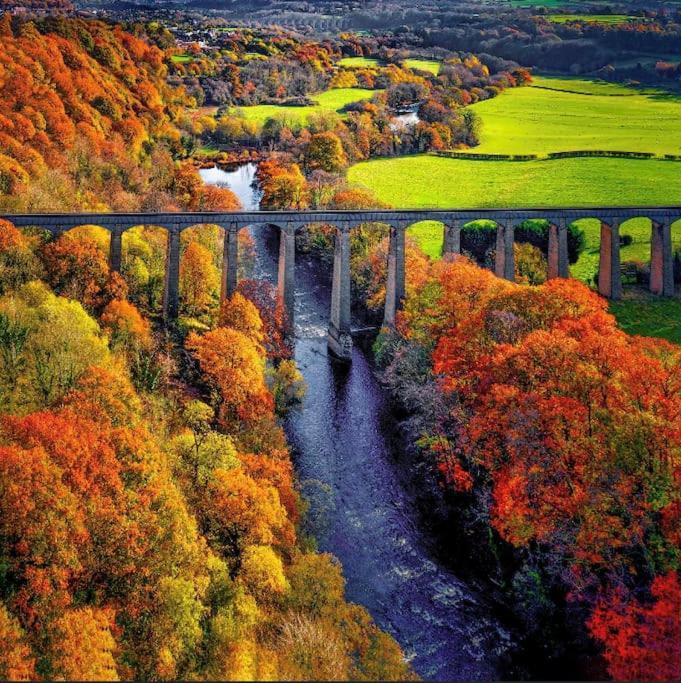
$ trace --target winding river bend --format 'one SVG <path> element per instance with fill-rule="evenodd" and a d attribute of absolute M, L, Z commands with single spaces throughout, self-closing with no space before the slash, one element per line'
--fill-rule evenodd
<path fill-rule="evenodd" d="M 313 262 L 299 258 L 296 267 L 295 336 L 295 358 L 309 388 L 302 410 L 287 418 L 286 431 L 293 449 L 296 471 L 305 491 L 311 493 L 313 529 L 321 550 L 333 553 L 343 566 L 348 599 L 366 607 L 379 626 L 396 637 L 419 676 L 429 680 L 470 680 L 503 678 L 502 660 L 511 640 L 483 598 L 433 558 L 425 545 L 413 501 L 399 480 L 391 452 L 391 418 L 385 395 L 374 376 L 365 353 L 355 346 L 351 367 L 338 364 L 327 355 L 326 338 L 330 300 L 330 278 Z M 252 186 L 256 166 L 250 163 L 230 173 L 216 168 L 201 171 L 205 182 L 227 185 L 238 195 L 245 209 L 258 209 L 259 196 Z M 278 239 L 277 231 L 253 231 L 257 254 L 256 276 L 276 282 Z"/>

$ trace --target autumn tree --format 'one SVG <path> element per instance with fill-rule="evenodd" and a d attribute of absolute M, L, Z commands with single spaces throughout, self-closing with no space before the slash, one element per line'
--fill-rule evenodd
<path fill-rule="evenodd" d="M 668 681 L 678 680 L 681 676 L 681 626 L 679 620 L 681 609 L 681 589 L 677 573 L 673 571 L 654 579 L 651 588 L 651 602 L 644 604 L 635 599 L 625 600 L 620 591 L 600 601 L 589 621 L 589 628 L 594 637 L 603 645 L 609 673 L 616 680 L 635 680 Z"/>
<path fill-rule="evenodd" d="M 140 350 L 146 350 L 150 348 L 152 343 L 150 324 L 142 316 L 137 308 L 126 300 L 113 300 L 104 309 L 100 319 L 103 331 L 109 335 L 111 349 L 121 348 L 128 353 L 133 353 Z"/>
<path fill-rule="evenodd" d="M 224 300 L 220 309 L 219 324 L 224 327 L 228 327 L 242 333 L 252 341 L 255 345 L 262 345 L 264 341 L 263 324 L 258 308 L 248 299 L 239 292 L 235 292 L 232 297 Z"/>
<path fill-rule="evenodd" d="M 207 312 L 218 293 L 220 284 L 220 275 L 213 261 L 212 254 L 203 245 L 196 241 L 191 241 L 184 250 L 180 266 L 180 293 L 183 308 L 188 315 L 199 316 Z"/>
<path fill-rule="evenodd" d="M 328 172 L 335 173 L 341 172 L 348 165 L 348 160 L 340 140 L 335 133 L 329 131 L 314 134 L 309 142 L 305 151 L 305 164 L 307 169 L 311 171 L 318 169 Z"/>
<path fill-rule="evenodd" d="M 89 311 L 98 311 L 113 299 L 121 299 L 127 296 L 127 288 L 123 279 L 116 272 L 110 272 L 107 258 L 94 239 L 83 237 L 74 237 L 66 233 L 43 246 L 40 253 L 43 261 L 48 282 L 59 294 L 80 301 Z"/>
<path fill-rule="evenodd" d="M 35 659 L 27 642 L 26 636 L 17 619 L 9 613 L 4 604 L 0 604 L 0 675 L 3 679 L 21 681 L 35 679 Z"/>
<path fill-rule="evenodd" d="M 0 295 L 8 291 L 14 290 L 23 284 L 41 275 L 40 265 L 30 248 L 28 242 L 22 233 L 12 224 L 0 218 Z"/>
<path fill-rule="evenodd" d="M 91 608 L 82 608 L 65 612 L 54 625 L 55 637 L 52 646 L 53 674 L 66 680 L 82 680 L 115 681 L 119 680 L 115 659 L 116 643 L 112 634 L 114 613 L 110 610 L 95 610 Z"/>
<path fill-rule="evenodd" d="M 108 350 L 106 342 L 101 335 L 99 327 L 78 302 L 55 296 L 39 283 L 28 283 L 13 296 L 0 299 L 1 336 L 2 352 L 0 359 L 7 373 L 0 384 L 5 393 L 11 395 L 13 404 L 26 407 L 47 405 L 55 401 L 71 388 L 89 365 L 108 362 Z"/>
<path fill-rule="evenodd" d="M 259 165 L 257 175 L 263 194 L 261 202 L 262 208 L 271 209 L 305 209 L 309 204 L 309 191 L 305 177 L 297 164 L 284 164 L 278 159 L 272 159 Z"/>
<path fill-rule="evenodd" d="M 201 336 L 193 332 L 187 340 L 187 347 L 194 355 L 209 384 L 219 393 L 221 418 L 228 424 L 237 419 L 247 420 L 258 417 L 264 411 L 271 410 L 272 399 L 264 383 L 264 354 L 260 347 L 242 332 L 228 327 L 219 327 Z"/>
<path fill-rule="evenodd" d="M 261 318 L 264 338 L 264 342 L 268 358 L 275 361 L 292 357 L 292 345 L 290 331 L 290 322 L 285 308 L 273 285 L 264 280 L 245 279 L 239 281 L 238 292 L 255 305 Z"/>

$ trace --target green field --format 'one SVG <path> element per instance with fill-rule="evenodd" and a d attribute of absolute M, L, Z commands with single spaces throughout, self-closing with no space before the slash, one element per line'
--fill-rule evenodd
<path fill-rule="evenodd" d="M 339 66 L 347 68 L 373 68 L 383 66 L 379 60 L 373 58 L 359 57 L 345 57 L 337 63 Z M 435 75 L 439 73 L 441 66 L 441 62 L 432 60 L 416 59 L 405 59 L 403 65 L 407 68 L 420 70 L 429 72 Z"/>
<path fill-rule="evenodd" d="M 403 63 L 407 68 L 430 72 L 435 75 L 439 74 L 442 62 L 430 60 L 412 59 L 406 59 Z"/>
<path fill-rule="evenodd" d="M 552 14 L 544 17 L 549 21 L 556 23 L 585 22 L 606 24 L 615 25 L 626 23 L 637 18 L 630 15 L 616 14 L 590 15 L 592 14 Z"/>
<path fill-rule="evenodd" d="M 348 68 L 369 68 L 379 66 L 380 64 L 379 60 L 370 58 L 360 57 L 348 57 L 341 59 L 337 65 Z"/>
<path fill-rule="evenodd" d="M 661 91 L 652 89 L 644 90 L 620 84 L 597 80 L 587 80 L 577 77 L 551 77 L 535 75 L 530 87 L 540 89 L 557 90 L 577 94 L 607 96 L 617 96 L 635 97 L 643 94 L 650 95 L 665 95 Z"/>
<path fill-rule="evenodd" d="M 381 200 L 396 206 L 428 208 L 433 207 L 485 208 L 508 207 L 554 207 L 558 206 L 591 207 L 621 205 L 642 205 L 681 204 L 681 163 L 656 160 L 601 158 L 574 158 L 525 162 L 495 161 L 470 161 L 463 159 L 451 159 L 428 155 L 373 160 L 355 165 L 349 171 L 349 181 L 371 188 Z"/>
<path fill-rule="evenodd" d="M 237 109 L 246 119 L 262 123 L 271 118 L 282 117 L 289 121 L 294 125 L 304 124 L 312 114 L 323 112 L 339 112 L 348 104 L 362 100 L 370 99 L 379 91 L 357 88 L 346 88 L 344 89 L 333 89 L 311 96 L 316 103 L 315 105 L 299 107 L 295 106 L 259 105 L 242 107 Z"/>
<path fill-rule="evenodd" d="M 185 54 L 177 54 L 171 56 L 171 62 L 179 64 L 191 63 L 194 59 L 191 55 Z"/>
<path fill-rule="evenodd" d="M 509 89 L 498 97 L 475 104 L 471 108 L 479 114 L 483 121 L 481 144 L 472 151 L 482 153 L 545 155 L 549 152 L 598 149 L 605 150 L 681 154 L 681 98 L 659 93 L 640 93 L 624 86 L 570 79 L 559 79 L 536 77 L 533 86 Z"/>
<path fill-rule="evenodd" d="M 656 297 L 639 291 L 626 292 L 621 302 L 611 302 L 610 310 L 616 317 L 621 328 L 628 333 L 638 335 L 660 337 L 677 344 L 681 344 L 681 301 L 677 298 L 669 299 Z"/>
<path fill-rule="evenodd" d="M 348 173 L 350 181 L 373 190 L 381 200 L 394 206 L 479 208 L 640 205 L 681 204 L 681 163 L 672 161 L 607 158 L 573 158 L 524 162 L 451 159 L 427 155 L 376 160 L 355 165 Z M 473 105 L 483 121 L 481 145 L 470 151 L 497 154 L 536 154 L 542 156 L 554 151 L 597 149 L 681 154 L 681 100 L 658 92 L 643 93 L 623 86 L 579 79 L 536 77 L 533 86 L 510 89 L 498 97 Z M 579 222 L 586 234 L 587 246 L 580 260 L 573 268 L 574 275 L 588 281 L 594 277 L 598 260 L 599 224 L 595 219 Z M 647 219 L 636 219 L 622 226 L 622 234 L 632 234 L 633 244 L 622 249 L 622 259 L 648 261 L 650 229 Z M 441 225 L 421 224 L 411 232 L 428 254 L 438 256 L 442 244 Z"/>
<path fill-rule="evenodd" d="M 367 187 L 375 192 L 380 200 L 397 207 L 432 208 L 561 207 L 596 207 L 622 204 L 647 205 L 681 204 L 681 163 L 647 160 L 576 158 L 530 162 L 474 161 L 421 155 L 364 162 L 351 168 L 348 175 L 351 182 Z M 573 275 L 587 281 L 593 278 L 598 262 L 599 224 L 597 220 L 578 221 L 586 235 L 587 246 L 579 261 L 573 268 Z M 643 218 L 631 220 L 622 226 L 622 234 L 631 234 L 635 243 L 622 249 L 622 260 L 648 260 L 651 224 Z M 442 245 L 442 226 L 424 223 L 411 231 L 428 255 L 439 256 Z"/>

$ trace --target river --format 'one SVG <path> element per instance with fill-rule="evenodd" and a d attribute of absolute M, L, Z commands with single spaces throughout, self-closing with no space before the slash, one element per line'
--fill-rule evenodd
<path fill-rule="evenodd" d="M 313 532 L 321 550 L 333 553 L 340 560 L 347 583 L 347 598 L 366 607 L 378 625 L 397 639 L 416 672 L 426 680 L 476 680 L 502 678 L 504 655 L 510 645 L 510 636 L 497 620 L 487 601 L 445 567 L 441 566 L 427 549 L 414 502 L 400 482 L 390 442 L 394 426 L 385 394 L 375 378 L 366 354 L 356 345 L 351 365 L 338 364 L 327 355 L 326 336 L 330 303 L 330 277 L 314 261 L 298 258 L 296 268 L 295 327 L 295 358 L 308 386 L 304 406 L 287 418 L 286 428 L 299 481 L 312 501 Z M 205 168 L 201 173 L 206 182 L 227 185 L 238 195 L 245 209 L 258 209 L 259 195 L 252 185 L 256 164 L 247 164 L 232 172 Z M 278 239 L 275 229 L 252 231 L 256 249 L 256 276 L 276 282 Z"/>

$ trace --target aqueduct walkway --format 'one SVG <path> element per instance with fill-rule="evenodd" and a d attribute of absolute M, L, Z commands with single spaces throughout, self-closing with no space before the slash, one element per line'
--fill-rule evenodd
<path fill-rule="evenodd" d="M 600 259 L 598 289 L 602 295 L 616 299 L 621 296 L 619 226 L 631 218 L 645 217 L 651 220 L 651 292 L 660 295 L 672 295 L 674 291 L 671 224 L 681 219 L 681 207 L 612 207 L 580 209 L 531 209 L 328 211 L 261 211 L 247 212 L 17 214 L 0 216 L 18 227 L 38 227 L 57 235 L 76 227 L 99 226 L 110 232 L 110 264 L 112 269 L 121 270 L 122 236 L 127 229 L 139 226 L 153 226 L 165 228 L 168 234 L 164 311 L 168 318 L 176 318 L 179 308 L 180 236 L 182 230 L 201 225 L 216 225 L 224 229 L 224 253 L 222 279 L 222 297 L 231 295 L 237 287 L 238 233 L 242 228 L 273 225 L 280 229 L 280 245 L 278 289 L 292 319 L 293 315 L 295 276 L 295 233 L 310 224 L 324 224 L 336 227 L 332 293 L 329 329 L 329 344 L 332 351 L 341 358 L 349 358 L 352 350 L 351 326 L 350 231 L 361 224 L 376 223 L 390 226 L 390 240 L 384 321 L 391 326 L 405 292 L 405 234 L 408 227 L 423 220 L 441 222 L 444 227 L 444 256 L 460 253 L 460 232 L 463 225 L 482 218 L 497 224 L 495 273 L 511 281 L 514 277 L 514 232 L 516 226 L 529 219 L 543 219 L 549 222 L 548 266 L 550 278 L 569 276 L 567 229 L 571 222 L 584 218 L 595 218 L 601 221 Z"/>

